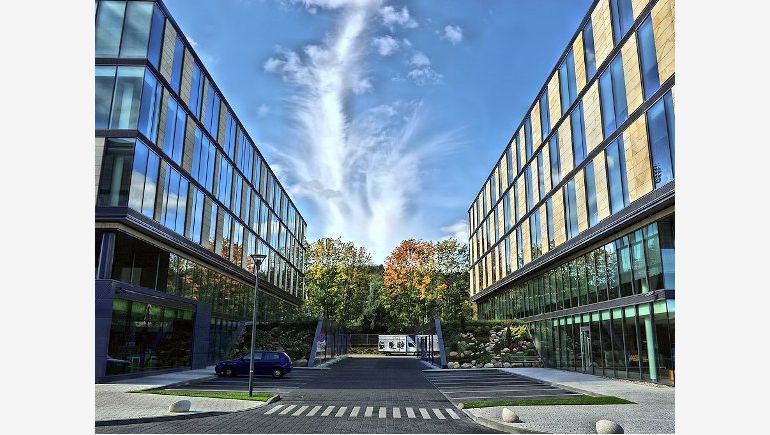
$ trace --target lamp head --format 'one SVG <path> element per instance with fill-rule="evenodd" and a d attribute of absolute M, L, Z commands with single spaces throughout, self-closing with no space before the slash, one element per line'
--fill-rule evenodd
<path fill-rule="evenodd" d="M 250 256 L 255 263 L 255 264 L 259 265 L 266 257 L 266 255 L 264 254 L 252 254 Z"/>

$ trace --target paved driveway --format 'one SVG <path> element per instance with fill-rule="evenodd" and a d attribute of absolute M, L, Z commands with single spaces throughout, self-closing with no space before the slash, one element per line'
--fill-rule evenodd
<path fill-rule="evenodd" d="M 413 357 L 392 356 L 379 358 L 349 358 L 333 365 L 330 370 L 316 371 L 295 371 L 284 379 L 276 381 L 265 379 L 260 381 L 258 392 L 270 386 L 281 391 L 282 400 L 261 408 L 219 416 L 132 425 L 97 427 L 97 433 L 496 433 L 490 429 L 476 424 L 450 403 L 423 375 L 424 365 Z M 238 378 L 215 387 L 209 382 L 200 383 L 202 388 L 224 388 L 244 391 L 247 383 L 247 378 Z"/>

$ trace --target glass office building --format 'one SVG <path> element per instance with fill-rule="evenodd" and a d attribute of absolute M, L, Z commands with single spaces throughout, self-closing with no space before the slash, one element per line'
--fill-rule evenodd
<path fill-rule="evenodd" d="M 305 298 L 303 267 L 306 223 L 164 5 L 158 1 L 96 1 L 95 80 L 95 171 L 96 377 L 153 370 L 204 367 L 226 355 L 252 314 L 255 267 L 249 255 L 257 253 L 267 255 L 258 272 L 260 277 L 259 320 L 281 320 L 292 316 Z"/>
<path fill-rule="evenodd" d="M 469 209 L 471 268 L 471 296 L 480 319 L 521 319 L 526 323 L 546 366 L 609 376 L 674 384 L 675 275 L 674 210 L 675 139 L 674 81 L 674 0 L 596 0 L 540 90 Z"/>

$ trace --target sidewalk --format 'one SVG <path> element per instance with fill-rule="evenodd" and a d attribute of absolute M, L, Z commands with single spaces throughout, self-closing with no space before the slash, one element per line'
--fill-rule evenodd
<path fill-rule="evenodd" d="M 599 395 L 614 396 L 632 401 L 636 404 L 612 405 L 565 405 L 543 406 L 509 406 L 521 419 L 523 423 L 505 424 L 510 428 L 553 433 L 596 433 L 595 424 L 597 420 L 605 419 L 614 421 L 622 426 L 626 433 L 674 433 L 675 429 L 675 388 L 666 386 L 633 382 L 561 370 L 545 368 L 510 368 L 503 371 Z M 477 416 L 500 422 L 503 407 L 465 409 L 465 411 Z"/>
<path fill-rule="evenodd" d="M 164 387 L 175 384 L 208 378 L 215 375 L 214 366 L 210 366 L 204 369 L 191 370 L 124 380 L 103 384 L 95 384 L 96 409 L 95 416 L 96 423 L 113 423 L 124 420 L 151 419 L 170 417 L 183 418 L 203 413 L 240 411 L 260 406 L 265 402 L 227 399 L 204 398 L 134 393 L 130 392 L 146 389 Z M 182 399 L 191 401 L 190 413 L 174 413 L 168 412 L 169 405 Z"/>

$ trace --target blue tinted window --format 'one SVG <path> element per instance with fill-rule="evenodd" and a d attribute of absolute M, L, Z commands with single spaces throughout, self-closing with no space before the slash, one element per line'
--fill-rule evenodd
<path fill-rule="evenodd" d="M 117 76 L 113 98 L 109 129 L 135 129 L 137 125 L 140 105 L 141 101 L 140 97 L 143 85 L 144 77 L 144 67 L 128 67 L 122 66 L 117 68 Z"/>
<path fill-rule="evenodd" d="M 566 113 L 570 106 L 576 100 L 577 92 L 576 79 L 574 65 L 574 55 L 571 49 L 559 69 L 559 74 L 560 90 L 562 114 Z"/>
<path fill-rule="evenodd" d="M 233 193 L 234 195 L 233 203 L 231 209 L 236 216 L 240 214 L 241 204 L 241 197 L 243 186 L 243 178 L 239 174 L 235 174 L 235 184 Z"/>
<path fill-rule="evenodd" d="M 124 15 L 126 4 L 124 1 L 102 1 L 98 3 L 98 9 L 96 17 L 95 34 L 95 53 L 96 57 L 118 57 Z"/>
<path fill-rule="evenodd" d="M 581 101 L 570 115 L 571 119 L 571 126 L 572 144 L 574 164 L 576 166 L 580 164 L 585 158 L 587 154 L 587 150 L 583 117 L 583 106 Z"/>
<path fill-rule="evenodd" d="M 522 234 L 522 230 L 521 226 L 516 228 L 517 257 L 517 267 L 519 268 L 523 267 L 524 263 L 523 258 L 523 247 Z"/>
<path fill-rule="evenodd" d="M 551 181 L 552 187 L 556 187 L 561 180 L 560 156 L 559 143 L 558 130 L 551 137 L 549 144 L 549 155 L 550 163 Z"/>
<path fill-rule="evenodd" d="M 595 178 L 593 161 L 586 163 L 584 176 L 585 178 L 586 197 L 589 222 L 589 226 L 595 226 L 598 222 L 598 211 L 596 195 Z"/>
<path fill-rule="evenodd" d="M 520 137 L 519 133 L 517 132 L 515 136 L 515 149 L 516 155 L 517 173 L 519 169 L 520 170 L 521 166 L 520 147 L 520 141 L 519 137 Z"/>
<path fill-rule="evenodd" d="M 504 240 L 505 270 L 506 275 L 511 273 L 512 269 L 511 264 L 511 252 L 510 239 L 511 238 L 507 237 Z"/>
<path fill-rule="evenodd" d="M 596 63 L 594 47 L 594 41 L 592 23 L 590 18 L 582 32 L 583 38 L 585 56 L 586 76 L 586 80 L 589 82 L 596 72 Z"/>
<path fill-rule="evenodd" d="M 177 38 L 175 44 L 170 84 L 172 88 L 178 93 L 180 88 L 182 68 L 183 61 L 184 55 L 184 45 L 181 39 Z"/>
<path fill-rule="evenodd" d="M 571 179 L 566 183 L 564 188 L 565 210 L 565 217 L 567 233 L 567 238 L 570 239 L 576 236 L 579 232 L 577 214 L 577 206 L 575 186 L 575 180 Z"/>
<path fill-rule="evenodd" d="M 193 157 L 191 171 L 191 175 L 210 192 L 212 191 L 216 151 L 214 146 L 208 138 L 196 127 L 194 135 L 194 140 Z"/>
<path fill-rule="evenodd" d="M 555 249 L 555 238 L 553 210 L 553 204 L 552 197 L 549 197 L 546 203 L 546 207 L 547 229 L 548 233 L 547 237 L 549 249 Z"/>
<path fill-rule="evenodd" d="M 509 185 L 513 180 L 515 175 L 512 157 L 512 153 L 510 145 L 506 150 L 507 171 L 508 183 Z"/>
<path fill-rule="evenodd" d="M 192 203 L 189 227 L 189 238 L 194 242 L 201 243 L 203 215 L 204 193 L 195 187 L 191 187 L 192 191 L 191 198 Z"/>
<path fill-rule="evenodd" d="M 161 107 L 161 99 L 163 87 L 149 70 L 145 70 L 144 79 L 138 129 L 148 138 L 153 142 L 157 141 L 159 118 Z"/>
<path fill-rule="evenodd" d="M 189 103 L 189 107 L 195 117 L 200 119 L 201 115 L 200 112 L 203 89 L 203 82 L 204 82 L 200 68 L 195 62 L 192 65 L 191 85 Z"/>
<path fill-rule="evenodd" d="M 186 115 L 184 110 L 175 100 L 171 95 L 168 95 L 167 101 L 166 122 L 165 131 L 163 141 L 162 148 L 167 155 L 172 158 L 172 160 L 181 165 L 181 160 L 184 141 L 186 119 Z"/>
<path fill-rule="evenodd" d="M 602 117 L 604 133 L 604 137 L 606 137 L 616 130 L 626 119 L 628 114 L 624 77 L 622 62 L 622 58 L 619 53 L 612 61 L 610 67 L 601 74 L 599 84 Z"/>
<path fill-rule="evenodd" d="M 231 203 L 232 183 L 232 178 L 233 170 L 231 165 L 226 161 L 222 155 L 219 155 L 219 180 L 217 190 L 217 197 L 225 206 L 229 208 Z"/>
<path fill-rule="evenodd" d="M 545 178 L 542 151 L 537 154 L 536 160 L 537 159 L 538 176 L 539 198 L 540 200 L 545 196 L 546 192 L 545 183 Z"/>
<path fill-rule="evenodd" d="M 160 160 L 157 154 L 149 150 L 143 142 L 136 140 L 135 153 L 129 200 L 129 207 L 151 218 L 154 214 L 155 199 L 157 188 L 158 175 Z"/>
<path fill-rule="evenodd" d="M 656 188 L 660 187 L 674 179 L 674 166 L 675 158 L 674 153 L 675 149 L 674 140 L 674 123 L 673 104 L 670 91 L 647 111 L 647 120 L 652 161 L 653 180 Z"/>
<path fill-rule="evenodd" d="M 148 52 L 147 56 L 151 63 L 157 68 L 159 68 L 160 57 L 164 30 L 165 19 L 159 7 L 156 4 L 153 9 L 152 20 L 150 32 Z"/>
<path fill-rule="evenodd" d="M 548 98 L 548 94 L 546 90 L 540 97 L 540 110 L 541 132 L 541 140 L 545 140 L 551 130 L 549 114 Z"/>
<path fill-rule="evenodd" d="M 160 223 L 170 229 L 180 234 L 184 234 L 184 228 L 188 188 L 189 184 L 187 180 L 168 164 L 166 164 L 166 179 L 164 189 L 164 197 L 162 203 L 160 219 Z"/>
<path fill-rule="evenodd" d="M 525 169 L 525 192 L 527 208 L 528 212 L 533 207 L 535 200 L 533 192 L 533 185 L 532 172 L 531 170 L 532 166 L 530 163 Z"/>
<path fill-rule="evenodd" d="M 623 140 L 621 136 L 607 147 L 605 151 L 607 170 L 609 196 L 611 212 L 615 213 L 623 209 L 629 202 L 629 197 L 627 185 Z"/>
<path fill-rule="evenodd" d="M 542 255 L 542 243 L 541 230 L 540 213 L 540 209 L 537 209 L 530 217 L 530 227 L 531 239 L 532 259 L 536 259 Z"/>
<path fill-rule="evenodd" d="M 107 129 L 109 125 L 110 110 L 114 91 L 114 87 L 116 72 L 116 66 L 96 66 L 95 71 L 95 129 Z"/>
<path fill-rule="evenodd" d="M 610 0 L 611 16 L 613 35 L 615 44 L 618 44 L 622 38 L 630 29 L 633 23 L 633 13 L 631 0 Z"/>
<path fill-rule="evenodd" d="M 147 53 L 148 43 L 153 7 L 153 3 L 149 2 L 128 2 L 126 7 L 123 31 L 120 52 L 120 57 L 146 57 Z"/>
<path fill-rule="evenodd" d="M 506 193 L 503 197 L 503 220 L 505 232 L 506 231 L 510 230 L 512 226 L 510 210 L 510 194 Z"/>
<path fill-rule="evenodd" d="M 236 133 L 237 125 L 232 115 L 229 111 L 226 111 L 225 118 L 226 123 L 225 127 L 224 148 L 225 152 L 231 159 L 235 159 L 235 155 Z M 211 135 L 216 135 L 213 131 Z"/>
<path fill-rule="evenodd" d="M 525 121 L 524 125 L 525 137 L 525 157 L 527 161 L 531 158 L 533 150 L 533 143 L 531 121 L 531 119 L 528 115 Z"/>
<path fill-rule="evenodd" d="M 649 98 L 660 88 L 660 84 L 653 29 L 650 15 L 642 23 L 637 32 L 640 61 L 645 99 Z"/>
<path fill-rule="evenodd" d="M 521 180 L 521 177 L 514 182 L 512 190 L 514 194 L 514 207 L 515 219 L 516 223 L 520 218 L 519 213 L 518 201 L 519 203 L 518 192 L 518 185 Z"/>
<path fill-rule="evenodd" d="M 206 98 L 206 110 L 204 124 L 210 134 L 216 138 L 218 132 L 220 107 L 220 100 L 213 87 L 209 81 Z"/>

